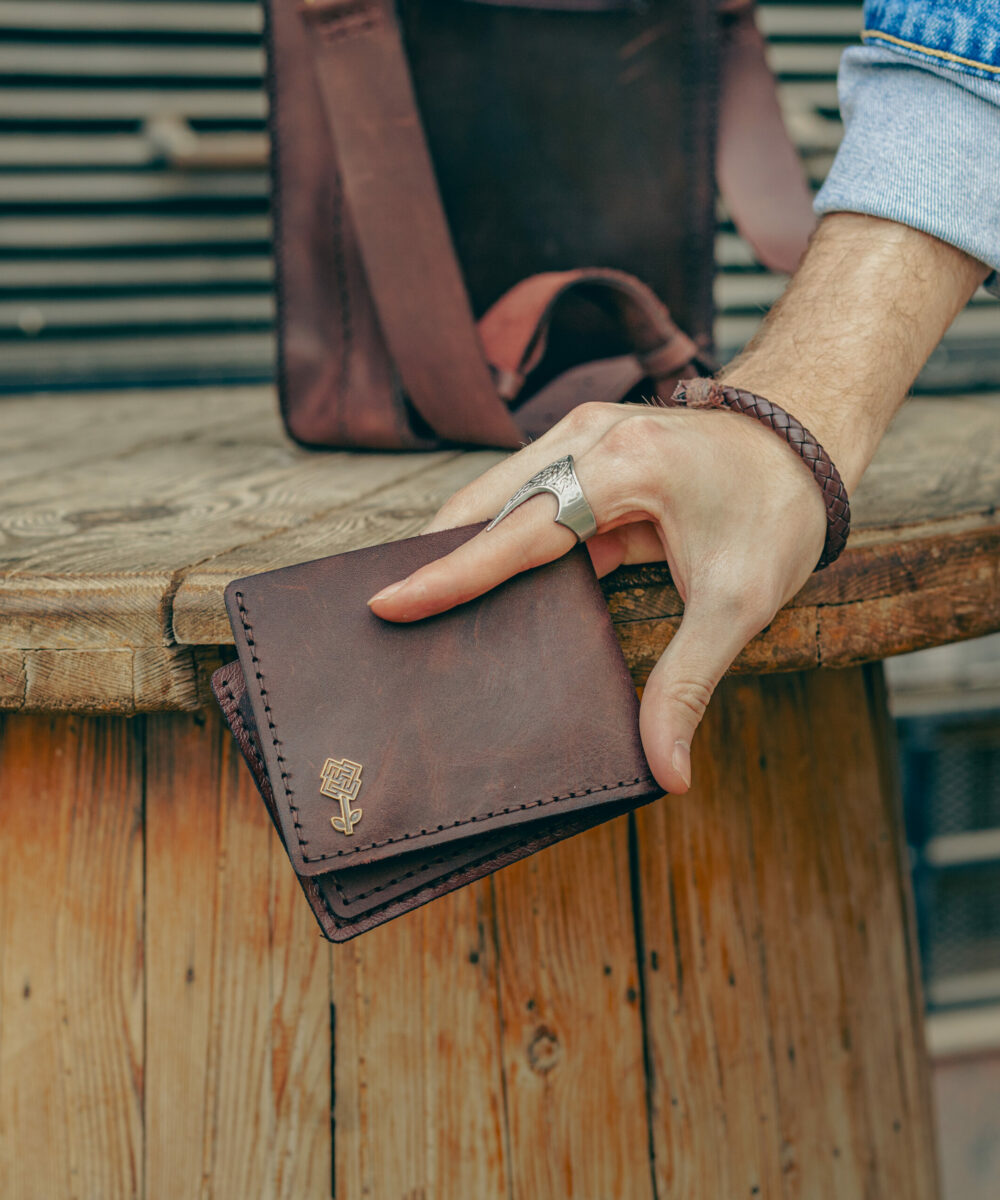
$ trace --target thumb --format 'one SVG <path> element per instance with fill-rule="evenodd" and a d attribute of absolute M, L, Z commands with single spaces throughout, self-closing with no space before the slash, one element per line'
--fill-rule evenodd
<path fill-rule="evenodd" d="M 733 660 L 756 630 L 747 628 L 745 613 L 734 614 L 730 606 L 701 607 L 689 601 L 681 625 L 650 674 L 643 692 L 640 713 L 640 733 L 645 752 L 655 778 L 670 793 L 687 793 L 691 783 L 691 742 L 717 685 Z"/>

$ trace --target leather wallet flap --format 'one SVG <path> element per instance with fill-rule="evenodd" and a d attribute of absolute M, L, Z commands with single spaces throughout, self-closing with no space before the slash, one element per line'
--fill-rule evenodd
<path fill-rule="evenodd" d="M 451 550 L 484 528 L 478 524 L 367 548 L 235 581 L 226 590 L 226 600 L 289 855 L 297 871 L 309 875 L 379 860 L 491 831 L 658 794 L 638 737 L 637 699 L 586 550 L 581 546 L 552 563 L 517 576 L 484 596 L 426 621 L 394 625 L 375 616 L 365 603 L 377 590 Z"/>

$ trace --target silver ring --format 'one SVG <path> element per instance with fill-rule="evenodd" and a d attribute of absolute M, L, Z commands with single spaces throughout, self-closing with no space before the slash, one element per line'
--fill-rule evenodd
<path fill-rule="evenodd" d="M 584 494 L 575 470 L 573 456 L 567 455 L 544 467 L 523 484 L 510 498 L 499 513 L 486 527 L 489 531 L 523 502 L 535 495 L 545 492 L 555 496 L 558 502 L 558 508 L 554 519 L 575 533 L 581 543 L 598 531 L 596 517 Z"/>

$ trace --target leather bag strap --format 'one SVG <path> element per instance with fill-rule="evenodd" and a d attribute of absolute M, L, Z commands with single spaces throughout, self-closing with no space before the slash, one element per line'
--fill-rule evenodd
<path fill-rule="evenodd" d="M 603 310 L 615 321 L 632 350 L 637 370 L 627 374 L 637 376 L 623 389 L 622 396 L 645 376 L 657 383 L 675 380 L 685 373 L 696 374 L 695 365 L 703 371 L 712 371 L 715 365 L 693 340 L 678 327 L 666 306 L 647 285 L 628 273 L 612 269 L 587 268 L 561 272 L 546 272 L 527 277 L 504 294 L 480 319 L 478 327 L 486 357 L 492 368 L 500 396 L 509 403 L 517 397 L 529 373 L 538 366 L 545 354 L 550 329 L 561 301 L 573 295 L 582 296 Z M 521 423 L 522 409 L 517 410 L 517 419 Z"/>
<path fill-rule="evenodd" d="M 791 141 L 781 113 L 774 76 L 767 63 L 765 45 L 754 18 L 754 0 L 720 0 L 720 91 L 716 162 L 718 186 L 736 226 L 765 266 L 788 274 L 795 271 L 815 224 L 811 196 L 798 153 Z"/>
<path fill-rule="evenodd" d="M 680 330 L 653 291 L 629 274 L 604 268 L 542 273 L 522 281 L 497 301 L 476 326 L 442 206 L 417 107 L 395 11 L 388 0 L 308 0 L 299 7 L 309 33 L 322 100 L 369 285 L 389 350 L 411 402 L 439 436 L 454 442 L 515 448 L 562 416 L 585 398 L 619 401 L 645 376 L 664 382 L 712 368 L 695 343 Z M 513 415 L 508 406 L 545 353 L 550 324 L 560 300 L 573 291 L 585 293 L 614 316 L 634 354 L 607 364 L 593 363 L 565 372 Z"/>
<path fill-rule="evenodd" d="M 515 448 L 523 442 L 522 433 L 497 393 L 479 343 L 471 307 L 443 211 L 417 107 L 402 39 L 391 0 L 316 0 L 299 6 L 310 37 L 323 105 L 355 231 L 385 340 L 410 401 L 439 436 L 453 442 Z"/>

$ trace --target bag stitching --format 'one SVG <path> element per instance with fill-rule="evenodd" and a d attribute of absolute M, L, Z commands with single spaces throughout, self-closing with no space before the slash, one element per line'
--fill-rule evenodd
<path fill-rule="evenodd" d="M 254 641 L 252 628 L 242 592 L 237 591 L 235 595 L 245 638 L 249 648 L 277 760 L 282 766 L 279 770 L 289 809 L 293 814 L 293 823 L 304 861 L 314 862 L 347 857 L 369 850 L 425 836 L 431 831 L 423 827 L 418 831 L 334 852 L 309 856 L 304 850 L 309 841 L 301 837 L 301 824 L 297 819 L 298 807 L 293 802 L 293 793 L 288 784 L 288 777 L 283 768 L 285 761 L 279 750 L 281 743 L 278 739 Z M 434 832 L 447 828 L 457 828 L 519 811 L 544 807 L 551 804 L 645 782 L 653 782 L 652 776 L 648 775 L 608 783 L 520 804 L 451 822 L 450 826 L 439 825 Z"/>

